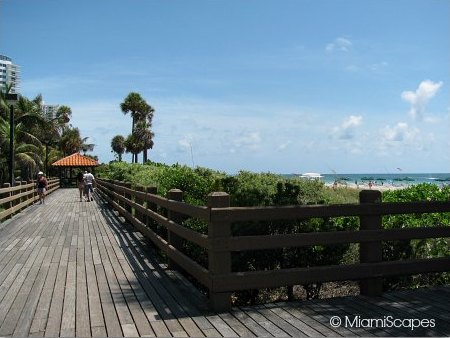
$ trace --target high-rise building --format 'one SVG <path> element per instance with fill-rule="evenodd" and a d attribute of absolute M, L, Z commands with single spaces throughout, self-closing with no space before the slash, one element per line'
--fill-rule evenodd
<path fill-rule="evenodd" d="M 56 118 L 58 109 L 59 109 L 60 105 L 48 105 L 43 102 L 41 106 L 41 109 L 44 114 L 48 120 L 51 120 Z"/>
<path fill-rule="evenodd" d="M 11 85 L 10 93 L 14 94 L 19 92 L 20 71 L 19 66 L 13 64 L 11 58 L 0 54 L 0 90 L 3 91 L 5 90 L 7 86 Z"/>

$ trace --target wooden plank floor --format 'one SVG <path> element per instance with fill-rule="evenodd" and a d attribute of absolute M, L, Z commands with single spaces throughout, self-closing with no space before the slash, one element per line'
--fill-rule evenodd
<path fill-rule="evenodd" d="M 389 293 L 381 298 L 348 297 L 325 300 L 270 304 L 261 306 L 235 308 L 229 313 L 209 313 L 204 306 L 205 298 L 194 290 L 186 280 L 157 261 L 145 239 L 121 221 L 103 201 L 79 202 L 77 189 L 62 189 L 49 196 L 45 205 L 33 205 L 11 219 L 0 224 L 0 336 L 197 336 L 277 336 L 450 336 L 450 287 Z"/>

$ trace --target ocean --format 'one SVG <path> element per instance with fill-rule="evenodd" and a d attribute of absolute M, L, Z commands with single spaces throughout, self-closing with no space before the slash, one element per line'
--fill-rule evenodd
<path fill-rule="evenodd" d="M 344 184 L 346 182 L 355 184 L 355 182 L 360 184 L 370 182 L 368 181 L 376 182 L 376 184 L 387 184 L 397 186 L 405 186 L 415 184 L 427 183 L 441 185 L 445 184 L 446 185 L 450 184 L 450 173 L 432 173 L 428 174 L 420 173 L 402 173 L 388 174 L 379 174 L 375 173 L 367 174 L 320 174 L 324 177 L 320 179 L 327 184 L 332 184 L 337 180 Z M 290 174 L 292 175 L 283 175 L 292 177 L 301 175 Z"/>

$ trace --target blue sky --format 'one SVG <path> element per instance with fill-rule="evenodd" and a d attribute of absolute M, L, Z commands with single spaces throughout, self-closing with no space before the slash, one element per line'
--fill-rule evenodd
<path fill-rule="evenodd" d="M 332 173 L 393 173 L 398 166 L 406 172 L 450 172 L 450 0 L 349 0 L 287 1 L 247 0 L 243 1 L 89 0 L 0 0 L 0 53 L 11 57 L 21 68 L 21 93 L 31 98 L 41 92 L 46 103 L 69 105 L 73 112 L 72 123 L 97 146 L 94 152 L 104 163 L 113 160 L 109 142 L 116 134 L 129 135 L 131 128 L 131 118 L 122 114 L 119 105 L 130 91 L 138 91 L 155 109 L 153 125 L 155 146 L 148 156 L 155 161 L 203 166 L 234 173 L 241 169 L 259 172 L 293 173 L 310 172 Z"/>

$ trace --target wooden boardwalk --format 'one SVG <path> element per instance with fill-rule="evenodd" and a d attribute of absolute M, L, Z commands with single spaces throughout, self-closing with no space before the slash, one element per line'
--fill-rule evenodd
<path fill-rule="evenodd" d="M 348 297 L 325 300 L 270 304 L 262 306 L 234 308 L 228 313 L 210 313 L 205 308 L 206 299 L 178 274 L 169 270 L 152 255 L 152 248 L 142 236 L 118 218 L 105 202 L 96 198 L 95 202 L 79 202 L 77 189 L 61 189 L 47 197 L 46 205 L 33 205 L 11 219 L 0 224 L 0 336 L 191 336 L 195 337 L 210 336 L 385 336 L 450 336 L 450 287 L 389 293 L 380 298 Z"/>

